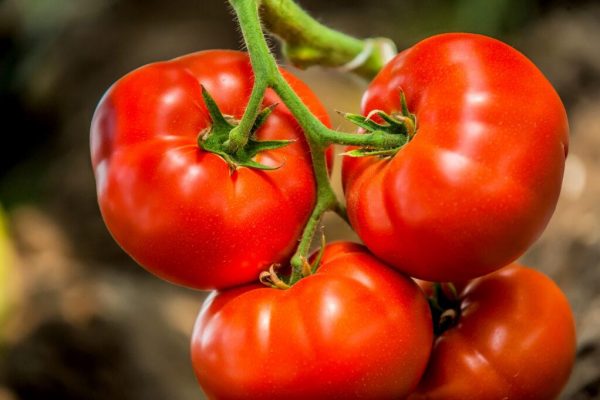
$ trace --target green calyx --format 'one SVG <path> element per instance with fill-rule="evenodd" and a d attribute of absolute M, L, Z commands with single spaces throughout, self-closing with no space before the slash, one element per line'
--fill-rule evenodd
<path fill-rule="evenodd" d="M 274 104 L 265 108 L 258 114 L 252 127 L 247 142 L 235 151 L 230 150 L 231 147 L 229 143 L 230 133 L 238 124 L 236 120 L 231 117 L 223 115 L 213 98 L 202 85 L 202 95 L 210 116 L 212 123 L 210 127 L 199 133 L 198 142 L 199 147 L 208 152 L 216 154 L 226 161 L 232 171 L 234 171 L 241 167 L 247 167 L 262 170 L 272 170 L 280 168 L 281 165 L 273 167 L 256 162 L 254 158 L 257 154 L 263 151 L 277 149 L 289 145 L 294 140 L 280 140 L 262 141 L 256 140 L 255 133 L 265 122 L 277 104 Z"/>
<path fill-rule="evenodd" d="M 344 117 L 351 122 L 361 128 L 367 133 L 375 135 L 393 135 L 402 139 L 399 144 L 396 142 L 393 147 L 376 148 L 371 146 L 362 146 L 356 149 L 343 153 L 343 155 L 354 157 L 376 156 L 385 157 L 393 156 L 415 136 L 417 129 L 417 122 L 416 115 L 409 111 L 404 93 L 401 91 L 401 111 L 389 114 L 381 110 L 374 110 L 365 116 L 357 114 L 345 113 Z M 383 122 L 377 122 L 373 119 L 376 115 Z"/>

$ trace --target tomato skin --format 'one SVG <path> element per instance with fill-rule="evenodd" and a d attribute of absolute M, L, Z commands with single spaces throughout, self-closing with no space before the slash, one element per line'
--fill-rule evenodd
<path fill-rule="evenodd" d="M 574 321 L 567 299 L 555 283 L 539 271 L 513 264 L 496 272 L 470 282 L 460 293 L 461 315 L 458 325 L 441 334 L 436 340 L 428 368 L 416 392 L 408 400 L 463 400 L 524 399 L 547 400 L 556 398 L 567 381 L 574 362 L 576 347 Z"/>
<path fill-rule="evenodd" d="M 272 264 L 287 262 L 315 203 L 316 190 L 309 150 L 302 132 L 291 113 L 272 90 L 267 91 L 263 105 L 279 104 L 256 134 L 259 140 L 291 139 L 296 141 L 284 148 L 260 153 L 255 161 L 280 168 L 269 172 L 241 167 L 232 174 L 225 161 L 215 154 L 203 151 L 197 144 L 198 135 L 212 123 L 201 95 L 201 84 L 205 86 L 223 113 L 239 119 L 243 113 L 253 85 L 253 73 L 246 53 L 223 50 L 210 50 L 191 54 L 169 61 L 150 64 L 133 71 L 115 83 L 103 97 L 94 115 L 91 131 L 91 149 L 99 204 L 106 226 L 124 250 L 149 271 L 168 281 L 197 289 L 223 288 L 256 280 L 260 271 Z M 285 77 L 312 112 L 328 125 L 328 116 L 317 98 L 304 83 L 282 70 Z"/>
<path fill-rule="evenodd" d="M 204 305 L 196 323 L 191 343 L 192 361 L 200 384 L 210 399 L 393 399 L 402 398 L 415 388 L 425 368 L 432 344 L 431 317 L 425 296 L 413 281 L 387 267 L 369 253 L 363 246 L 337 243 L 328 245 L 317 273 L 304 278 L 287 290 L 279 290 L 253 285 L 213 293 Z"/>
<path fill-rule="evenodd" d="M 343 167 L 343 177 L 349 218 L 358 235 L 374 254 L 411 276 L 432 281 L 450 281 L 471 279 L 493 271 L 515 260 L 539 237 L 552 215 L 559 195 L 568 145 L 568 123 L 564 108 L 556 92 L 538 69 L 523 55 L 506 44 L 481 35 L 457 33 L 434 36 L 401 53 L 383 68 L 367 89 L 362 102 L 363 114 L 378 109 L 389 113 L 400 110 L 400 89 L 404 91 L 410 111 L 416 114 L 418 123 L 417 133 L 409 143 L 390 159 L 345 157 Z"/>

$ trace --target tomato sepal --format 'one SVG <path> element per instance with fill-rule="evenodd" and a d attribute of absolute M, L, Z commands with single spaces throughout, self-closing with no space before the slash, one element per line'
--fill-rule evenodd
<path fill-rule="evenodd" d="M 396 143 L 392 146 L 375 147 L 371 146 L 364 146 L 350 150 L 342 154 L 343 156 L 358 157 L 378 156 L 383 157 L 390 157 L 394 155 L 412 139 L 416 133 L 417 125 L 417 120 L 415 115 L 409 111 L 404 93 L 400 91 L 401 112 L 388 113 L 380 109 L 373 110 L 365 116 L 359 114 L 347 113 L 341 113 L 346 119 L 363 130 L 364 132 L 369 133 L 376 137 L 392 134 L 401 137 L 405 140 L 399 145 Z"/>
<path fill-rule="evenodd" d="M 286 290 L 290 288 L 291 286 L 278 276 L 276 270 L 282 267 L 280 264 L 272 264 L 267 271 L 262 271 L 259 276 L 259 282 L 264 285 L 273 289 Z"/>
<path fill-rule="evenodd" d="M 241 167 L 247 167 L 260 170 L 275 170 L 281 168 L 282 164 L 275 166 L 271 166 L 259 163 L 253 159 L 257 154 L 264 151 L 273 150 L 284 147 L 295 141 L 293 140 L 277 140 L 259 141 L 254 138 L 254 134 L 265 122 L 277 105 L 277 103 L 264 108 L 257 116 L 251 131 L 251 136 L 245 146 L 241 148 L 233 154 L 228 151 L 229 134 L 234 127 L 237 126 L 237 121 L 232 117 L 224 115 L 219 108 L 215 101 L 206 88 L 202 85 L 202 95 L 212 122 L 212 125 L 199 134 L 198 141 L 199 147 L 206 151 L 219 155 L 229 166 L 232 172 Z"/>

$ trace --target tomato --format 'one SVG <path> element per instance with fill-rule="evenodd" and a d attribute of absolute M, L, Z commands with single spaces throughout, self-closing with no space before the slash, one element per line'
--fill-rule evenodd
<path fill-rule="evenodd" d="M 213 293 L 205 302 L 195 325 L 191 343 L 192 359 L 196 376 L 209 399 L 351 399 L 355 398 L 394 399 L 403 397 L 416 387 L 426 365 L 432 344 L 431 317 L 427 301 L 423 293 L 413 281 L 389 268 L 370 254 L 363 246 L 345 243 L 327 245 L 318 270 L 285 290 L 274 289 L 258 285 L 250 285 Z"/>
<path fill-rule="evenodd" d="M 405 94 L 409 110 L 417 116 L 417 131 L 411 141 L 390 158 L 344 158 L 343 176 L 349 219 L 359 236 L 373 253 L 411 276 L 432 281 L 449 281 L 470 279 L 493 271 L 515 260 L 539 237 L 554 211 L 560 190 L 568 144 L 568 123 L 564 108 L 556 92 L 538 69 L 523 55 L 506 44 L 481 35 L 457 33 L 431 37 L 404 51 L 383 68 L 370 85 L 363 97 L 362 110 L 365 115 L 376 109 L 392 114 L 401 110 L 401 89 Z"/>
<path fill-rule="evenodd" d="M 472 281 L 459 292 L 457 305 L 458 315 L 455 325 L 444 332 L 436 339 L 427 371 L 416 393 L 410 396 L 410 400 L 428 399 L 453 400 L 528 399 L 547 400 L 556 398 L 567 381 L 574 362 L 575 352 L 575 333 L 573 316 L 566 298 L 553 281 L 538 271 L 513 264 L 496 272 Z"/>
<path fill-rule="evenodd" d="M 202 150 L 197 143 L 198 137 L 212 125 L 201 92 L 202 83 L 224 114 L 241 119 L 253 85 L 253 74 L 248 56 L 240 51 L 210 50 L 187 55 L 170 61 L 150 64 L 133 71 L 115 83 L 103 97 L 94 115 L 91 131 L 91 151 L 97 186 L 98 201 L 106 225 L 120 246 L 140 264 L 153 273 L 171 282 L 198 289 L 221 288 L 256 280 L 260 271 L 275 263 L 285 263 L 292 253 L 315 202 L 316 191 L 309 150 L 301 130 L 291 113 L 271 89 L 266 92 L 263 107 L 278 104 L 256 134 L 257 140 L 294 140 L 283 148 L 261 152 L 254 159 L 261 164 L 281 168 L 268 171 L 242 167 L 232 172 L 226 162 L 216 154 Z M 283 70 L 286 79 L 312 112 L 326 124 L 330 124 L 326 112 L 316 97 L 304 83 Z"/>

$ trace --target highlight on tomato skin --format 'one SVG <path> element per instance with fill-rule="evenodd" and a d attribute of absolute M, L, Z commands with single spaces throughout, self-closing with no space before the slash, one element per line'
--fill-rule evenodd
<path fill-rule="evenodd" d="M 415 389 L 425 369 L 433 340 L 429 307 L 424 294 L 412 280 L 393 270 L 371 255 L 364 246 L 344 242 L 327 245 L 319 267 L 313 274 L 301 279 L 290 288 L 283 290 L 257 285 L 249 285 L 212 293 L 203 306 L 195 325 L 191 343 L 192 361 L 197 378 L 207 397 L 213 399 L 351 399 L 355 398 L 378 399 L 402 398 Z"/>
<path fill-rule="evenodd" d="M 472 281 L 458 290 L 456 299 L 448 299 L 449 290 L 437 291 L 441 295 L 448 309 L 454 309 L 454 320 L 436 338 L 427 370 L 415 393 L 409 396 L 408 400 L 441 400 L 533 399 L 548 400 L 557 398 L 567 382 L 575 360 L 576 343 L 573 313 L 565 296 L 552 280 L 538 271 L 514 263 L 493 273 Z M 426 291 L 432 294 L 430 283 L 420 282 Z"/>
<path fill-rule="evenodd" d="M 253 73 L 247 53 L 224 50 L 206 50 L 163 62 L 152 63 L 137 69 L 117 81 L 102 98 L 95 113 L 91 130 L 91 149 L 99 206 L 106 225 L 116 241 L 129 255 L 150 272 L 170 282 L 196 289 L 224 288 L 254 281 L 262 270 L 274 263 L 284 263 L 289 260 L 316 201 L 316 187 L 309 150 L 302 130 L 289 110 L 272 89 L 267 90 L 262 106 L 274 108 L 252 137 L 261 141 L 290 140 L 287 146 L 258 153 L 253 161 L 275 169 L 267 171 L 246 167 L 236 168 L 218 154 L 204 150 L 198 143 L 216 126 L 207 109 L 202 87 L 208 92 L 223 115 L 240 120 L 253 87 Z M 282 70 L 283 75 L 315 116 L 329 127 L 329 119 L 325 109 L 316 96 L 303 82 Z"/>
<path fill-rule="evenodd" d="M 392 157 L 345 157 L 343 161 L 343 181 L 349 219 L 360 238 L 373 253 L 406 274 L 421 279 L 440 282 L 472 279 L 497 270 L 520 257 L 542 233 L 554 211 L 560 191 L 568 145 L 568 122 L 564 107 L 555 90 L 533 63 L 515 49 L 497 40 L 481 35 L 461 33 L 450 33 L 430 37 L 403 51 L 384 67 L 369 85 L 362 99 L 362 114 L 367 115 L 378 109 L 391 115 L 402 110 L 401 99 L 404 94 L 409 112 L 416 116 L 416 132 L 410 141 Z"/>

